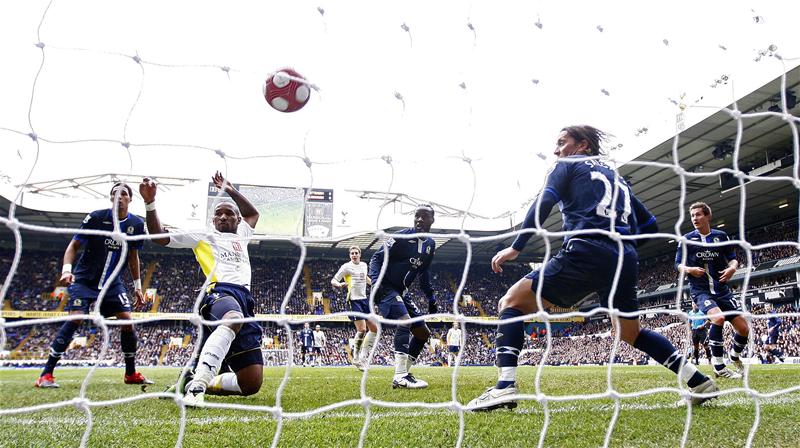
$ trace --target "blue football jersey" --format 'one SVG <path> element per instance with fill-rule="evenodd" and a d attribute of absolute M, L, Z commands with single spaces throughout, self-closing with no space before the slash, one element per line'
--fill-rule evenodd
<path fill-rule="evenodd" d="M 73 239 L 79 241 L 84 249 L 73 271 L 75 281 L 90 287 L 99 289 L 103 287 L 111 273 L 116 269 L 118 263 L 127 261 L 120 260 L 122 245 L 110 236 L 102 235 L 96 235 L 76 234 Z M 92 212 L 86 216 L 80 228 L 107 231 L 113 231 L 112 209 L 104 209 Z M 120 230 L 128 236 L 141 235 L 145 234 L 145 225 L 143 220 L 135 215 L 129 214 L 119 222 Z M 143 240 L 128 241 L 128 248 L 141 249 L 143 245 Z M 121 285 L 121 273 L 112 280 L 112 286 Z"/>
<path fill-rule="evenodd" d="M 694 244 L 687 244 L 687 257 L 684 262 L 682 244 L 679 244 L 676 252 L 675 263 L 676 267 L 682 264 L 688 267 L 700 267 L 706 270 L 706 275 L 698 278 L 687 274 L 691 294 L 706 293 L 720 296 L 727 295 L 730 291 L 728 285 L 719 281 L 721 271 L 727 268 L 730 261 L 736 258 L 735 250 L 733 245 L 726 246 L 706 247 Z M 711 229 L 710 234 L 703 236 L 696 230 L 683 235 L 687 240 L 709 243 L 717 243 L 730 241 L 728 235 L 723 231 Z"/>
<path fill-rule="evenodd" d="M 425 238 L 414 237 L 401 239 L 391 239 L 387 242 L 389 257 L 386 272 L 382 280 L 382 286 L 388 286 L 402 293 L 410 287 L 416 278 L 420 279 L 420 287 L 427 298 L 433 297 L 433 290 L 430 279 L 429 268 L 435 253 L 435 243 L 432 238 Z M 377 283 L 385 255 L 384 248 L 382 244 L 380 248 L 372 257 L 369 264 L 369 275 L 374 286 Z M 408 228 L 395 233 L 402 234 L 416 234 L 416 229 Z"/>
<path fill-rule="evenodd" d="M 307 347 L 313 347 L 313 332 L 309 327 L 308 329 L 304 328 L 304 329 L 300 330 L 299 335 L 302 346 Z"/>
<path fill-rule="evenodd" d="M 620 176 L 615 176 L 614 170 L 601 160 L 590 159 L 580 154 L 559 159 L 548 175 L 546 184 L 540 195 L 531 206 L 521 228 L 532 228 L 536 226 L 537 200 L 541 205 L 538 211 L 540 226 L 544 223 L 554 205 L 558 204 L 562 214 L 564 231 L 575 231 L 591 229 L 614 231 L 626 235 L 653 233 L 657 231 L 656 219 L 635 196 L 626 180 Z M 511 246 L 518 251 L 522 250 L 532 234 L 520 234 Z M 611 221 L 612 210 L 616 213 L 614 222 Z M 615 189 L 617 197 L 614 202 Z M 566 236 L 565 244 L 570 237 Z"/>
<path fill-rule="evenodd" d="M 779 327 L 782 323 L 782 321 L 780 317 L 776 316 L 773 316 L 768 318 L 768 328 L 771 329 Z"/>

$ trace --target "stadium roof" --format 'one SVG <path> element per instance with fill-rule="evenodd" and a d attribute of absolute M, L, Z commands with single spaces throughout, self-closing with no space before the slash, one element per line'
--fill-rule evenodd
<path fill-rule="evenodd" d="M 680 205 L 681 178 L 670 168 L 637 164 L 644 161 L 672 164 L 674 139 L 666 140 L 620 168 L 620 173 L 631 181 L 635 193 L 657 217 L 662 231 L 672 232 L 681 210 L 696 201 L 708 201 L 714 212 L 714 223 L 729 233 L 738 233 L 741 191 L 735 178 L 723 187 L 718 170 L 732 167 L 732 157 L 726 154 L 732 148 L 724 146 L 726 141 L 735 142 L 737 134 L 737 122 L 727 112 L 719 111 L 680 133 L 677 149 L 680 167 L 686 170 L 686 196 L 683 206 Z M 742 119 L 741 142 L 738 161 L 741 169 L 763 177 L 792 176 L 793 165 L 791 128 L 783 119 L 773 116 L 760 116 Z M 756 180 L 745 185 L 745 226 L 751 228 L 798 217 L 798 191 L 790 181 L 768 181 Z M 379 243 L 372 233 L 350 236 L 338 241 L 308 243 L 309 257 L 342 257 L 350 245 L 356 244 L 368 251 L 378 249 Z M 44 212 L 17 207 L 16 217 L 25 223 L 54 227 L 77 227 L 85 213 Z M 781 90 L 781 79 L 777 78 L 737 101 L 737 108 L 744 113 L 764 112 L 775 104 Z M 437 238 L 438 260 L 456 262 L 465 260 L 466 250 L 464 243 L 455 238 Z M 292 242 L 270 242 L 253 249 L 255 254 L 295 256 L 300 252 Z M 59 249 L 63 247 L 64 236 L 46 236 L 39 233 L 24 232 L 24 239 L 35 247 Z M 486 261 L 501 247 L 508 245 L 512 238 L 499 241 L 473 243 L 473 259 Z M 675 245 L 661 242 L 644 245 L 640 250 L 642 258 L 671 253 Z M 539 261 L 544 252 L 544 242 L 534 237 L 520 261 Z M 791 92 L 800 92 L 800 67 L 795 67 L 786 74 L 786 89 Z M 553 213 L 546 223 L 547 228 L 557 229 L 560 221 L 559 213 Z M 8 199 L 0 197 L 0 213 L 7 217 L 10 203 Z M 469 232 L 473 237 L 490 236 L 495 232 Z M 691 230 L 689 221 L 684 217 L 681 233 Z M 455 234 L 458 230 L 434 229 L 435 232 Z M 799 113 L 796 103 L 790 112 Z M 559 243 L 558 239 L 553 239 L 554 249 Z M 713 150 L 722 144 L 716 155 Z M 390 232 L 401 228 L 386 229 Z"/>

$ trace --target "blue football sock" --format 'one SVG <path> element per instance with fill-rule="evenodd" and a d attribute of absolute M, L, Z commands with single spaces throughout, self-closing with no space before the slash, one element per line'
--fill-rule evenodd
<path fill-rule="evenodd" d="M 135 358 L 137 347 L 137 338 L 134 331 L 123 331 L 120 332 L 120 337 L 121 347 L 125 363 L 125 375 L 131 375 L 135 373 Z"/>
<path fill-rule="evenodd" d="M 686 380 L 689 387 L 695 387 L 705 381 L 707 377 L 701 373 L 690 363 L 686 363 L 684 357 L 672 344 L 668 339 L 659 333 L 646 329 L 641 329 L 639 334 L 634 343 L 634 347 L 646 353 L 656 361 L 663 365 Z"/>
<path fill-rule="evenodd" d="M 712 354 L 712 358 L 711 362 L 716 370 L 722 370 L 725 366 L 723 356 L 723 326 L 712 324 L 709 330 L 709 346 Z"/>
<path fill-rule="evenodd" d="M 72 340 L 75 331 L 79 328 L 80 324 L 70 320 L 65 322 L 62 325 L 50 347 L 50 355 L 41 375 L 52 374 L 56 365 Z"/>
<path fill-rule="evenodd" d="M 405 326 L 398 326 L 395 332 L 394 339 L 394 351 L 399 353 L 409 354 L 410 342 L 409 340 L 410 336 L 410 329 Z"/>
<path fill-rule="evenodd" d="M 748 337 L 740 335 L 734 331 L 732 349 L 730 357 L 731 357 L 731 360 L 738 360 L 742 353 L 745 349 L 747 345 L 748 341 Z"/>
<path fill-rule="evenodd" d="M 496 386 L 499 390 L 515 384 L 515 380 L 516 368 L 518 364 L 518 358 L 524 343 L 524 321 L 518 321 L 511 323 L 502 323 L 498 326 L 496 338 L 496 362 L 501 371 L 499 380 Z M 513 308 L 506 308 L 501 311 L 499 318 L 500 320 L 516 318 L 525 314 L 521 311 Z"/>
<path fill-rule="evenodd" d="M 409 342 L 408 355 L 415 360 L 417 359 L 427 341 L 419 339 L 412 335 Z"/>

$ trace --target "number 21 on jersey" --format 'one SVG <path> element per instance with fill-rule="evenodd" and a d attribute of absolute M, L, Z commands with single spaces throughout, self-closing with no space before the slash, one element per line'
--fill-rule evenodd
<path fill-rule="evenodd" d="M 596 213 L 601 217 L 611 218 L 611 203 L 614 191 L 611 183 L 605 175 L 596 171 L 591 171 L 591 179 L 602 182 L 604 189 L 604 194 L 597 206 Z M 628 218 L 631 213 L 631 202 L 630 198 L 631 194 L 629 188 L 617 179 L 615 179 L 615 183 L 618 189 L 618 196 L 621 194 L 623 198 L 623 212 L 620 218 L 624 224 L 628 224 Z"/>

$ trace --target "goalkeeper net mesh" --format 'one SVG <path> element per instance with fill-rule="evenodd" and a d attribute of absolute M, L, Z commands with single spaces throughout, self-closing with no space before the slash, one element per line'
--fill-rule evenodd
<path fill-rule="evenodd" d="M 612 12 L 591 26 L 594 38 L 616 52 L 592 52 L 588 44 L 578 59 L 593 69 L 572 74 L 575 47 L 558 41 L 569 37 L 574 17 L 546 6 L 527 7 L 517 16 L 495 6 L 429 5 L 378 11 L 369 6 L 295 5 L 265 17 L 253 17 L 236 10 L 220 12 L 219 24 L 233 14 L 252 35 L 229 29 L 243 46 L 221 45 L 203 20 L 172 27 L 185 10 L 168 5 L 162 17 L 147 16 L 137 4 L 112 11 L 105 4 L 77 5 L 52 1 L 20 13 L 33 28 L 25 30 L 32 49 L 8 53 L 30 88 L 24 91 L 15 83 L 14 104 L 27 104 L 24 119 L 0 118 L 0 133 L 6 137 L 7 184 L 13 168 L 26 173 L 15 185 L 8 216 L 0 218 L 13 236 L 14 258 L 0 292 L 0 301 L 5 300 L 25 248 L 23 232 L 61 234 L 104 234 L 122 243 L 123 257 L 134 237 L 118 232 L 102 232 L 35 225 L 16 218 L 17 206 L 47 159 L 59 160 L 69 175 L 96 174 L 97 167 L 86 161 L 103 158 L 102 171 L 133 175 L 153 168 L 146 161 L 165 159 L 191 166 L 223 166 L 222 173 L 234 180 L 247 164 L 257 165 L 280 182 L 296 185 L 298 170 L 280 171 L 293 164 L 302 164 L 308 192 L 336 172 L 356 177 L 365 170 L 382 174 L 363 190 L 389 192 L 374 218 L 375 236 L 384 241 L 409 237 L 384 231 L 397 194 L 415 190 L 439 169 L 430 161 L 460 165 L 455 202 L 465 205 L 456 215 L 461 231 L 430 236 L 454 239 L 465 246 L 465 266 L 451 307 L 437 315 L 462 323 L 462 343 L 470 339 L 467 323 L 474 328 L 495 326 L 496 322 L 464 315 L 460 307 L 475 243 L 506 241 L 520 231 L 473 237 L 467 230 L 483 218 L 477 208 L 497 195 L 484 187 L 494 182 L 509 187 L 511 202 L 530 204 L 535 185 L 520 172 L 509 179 L 494 180 L 509 162 L 488 154 L 475 155 L 474 148 L 508 146 L 512 159 L 529 156 L 531 141 L 541 137 L 524 134 L 486 136 L 499 119 L 511 121 L 505 128 L 530 129 L 529 111 L 559 106 L 571 110 L 554 117 L 585 120 L 583 101 L 601 101 L 593 118 L 603 121 L 612 101 L 645 110 L 650 102 L 670 102 L 673 118 L 653 125 L 624 123 L 631 129 L 607 129 L 634 144 L 613 146 L 612 165 L 647 166 L 673 172 L 680 182 L 679 217 L 674 229 L 654 235 L 659 239 L 680 241 L 689 180 L 730 174 L 740 189 L 738 226 L 744 234 L 748 181 L 787 182 L 799 189 L 797 118 L 790 113 L 786 73 L 798 63 L 780 52 L 771 35 L 780 35 L 758 11 L 740 7 L 736 32 L 756 26 L 739 44 L 702 41 L 716 52 L 691 52 L 692 43 L 663 28 L 661 40 L 642 43 L 634 37 L 641 27 L 614 34 Z M 286 312 L 290 299 L 302 277 L 308 245 L 320 242 L 313 238 L 256 235 L 254 241 L 289 240 L 299 248 L 299 260 L 277 316 L 256 319 L 284 328 L 288 349 L 269 352 L 276 365 L 286 365 L 272 406 L 208 401 L 208 407 L 268 413 L 278 422 L 271 446 L 280 444 L 284 422 L 358 405 L 366 411 L 357 446 L 364 446 L 375 408 L 432 409 L 456 413 L 459 423 L 455 446 L 464 444 L 466 404 L 457 397 L 461 351 L 451 377 L 451 400 L 435 403 L 382 401 L 367 394 L 368 369 L 362 376 L 359 397 L 301 412 L 286 412 L 283 397 L 295 364 L 293 326 L 319 321 L 321 316 L 293 317 Z M 547 329 L 545 347 L 538 360 L 533 392 L 520 394 L 518 399 L 538 402 L 545 414 L 537 445 L 543 447 L 550 423 L 550 403 L 602 399 L 614 400 L 613 415 L 606 429 L 604 446 L 610 445 L 624 399 L 667 392 L 688 400 L 689 392 L 683 384 L 624 393 L 615 389 L 612 372 L 621 341 L 615 334 L 607 369 L 607 390 L 595 394 L 554 395 L 543 392 L 542 374 L 553 344 L 552 320 L 606 314 L 615 320 L 623 314 L 606 304 L 586 312 L 551 313 L 544 310 L 522 319 L 541 321 Z M 728 72 L 698 81 L 680 59 L 689 54 L 733 71 L 736 59 L 768 66 L 783 76 L 775 109 L 742 112 L 735 104 L 723 108 L 699 94 L 675 90 L 664 98 L 658 84 L 691 84 L 697 92 L 714 89 L 731 104 Z M 736 127 L 730 168 L 709 172 L 687 169 L 680 156 L 681 134 L 690 111 L 724 111 Z M 791 131 L 794 165 L 791 176 L 759 176 L 746 173 L 738 164 L 746 120 L 764 118 L 782 119 Z M 275 119 L 258 91 L 264 77 L 300 53 L 318 61 L 306 75 L 316 91 L 305 111 Z M 87 416 L 81 446 L 87 446 L 94 427 L 93 409 L 160 397 L 173 398 L 181 413 L 177 447 L 183 443 L 188 411 L 179 395 L 152 393 L 105 401 L 91 400 L 87 391 L 98 364 L 91 366 L 76 397 L 69 400 L 21 407 L 1 407 L 0 417 L 75 406 Z M 110 347 L 110 328 L 128 323 L 105 319 L 98 312 L 107 288 L 88 315 L 8 321 L 0 316 L 0 347 L 6 346 L 6 331 L 84 318 L 100 328 L 103 360 Z M 135 36 L 142 36 L 139 27 L 145 17 L 188 40 L 159 53 L 157 45 L 140 55 Z M 642 52 L 656 53 L 679 69 L 669 73 L 642 73 L 636 87 L 628 89 L 614 78 L 625 70 L 639 70 L 631 63 Z M 671 162 L 632 160 L 630 147 L 653 144 L 646 136 L 666 129 L 675 134 Z M 725 389 L 722 394 L 746 393 L 755 403 L 755 417 L 745 445 L 751 445 L 761 422 L 761 401 L 800 390 L 800 385 L 765 393 L 751 387 L 748 367 L 741 387 Z M 394 118 L 381 126 L 372 122 L 354 142 L 329 119 L 336 114 L 362 117 L 373 108 Z M 359 101 L 349 101 L 347 89 L 329 89 L 312 74 L 334 63 L 342 64 L 326 82 L 341 82 L 350 89 L 381 90 L 389 100 L 358 96 Z M 507 71 L 497 48 L 529 38 L 531 53 L 517 56 L 525 61 Z M 497 87 L 489 98 L 484 90 L 474 89 L 470 73 L 486 69 L 477 63 L 492 65 Z M 360 7 L 380 17 L 354 34 L 341 17 L 358 15 Z M 377 51 L 386 65 L 362 74 L 346 66 Z M 50 132 L 55 122 L 70 115 L 78 104 L 86 118 L 75 129 Z M 775 246 L 799 247 L 795 240 L 755 245 L 737 240 L 752 267 L 753 251 Z M 540 228 L 527 230 L 545 243 L 544 262 L 553 254 L 551 239 L 565 234 Z M 99 18 L 97 27 L 83 30 L 69 24 L 69 18 L 86 12 Z M 430 104 L 456 104 L 442 123 L 431 123 Z M 270 57 L 252 53 L 245 44 L 254 40 L 269 40 Z M 205 322 L 196 314 L 202 295 L 198 295 L 190 322 L 202 333 L 202 324 L 218 325 L 229 321 Z M 210 110 L 226 138 L 199 125 Z M 674 305 L 656 312 L 687 318 L 677 292 Z M 438 71 L 444 51 L 461 63 L 458 68 Z M 161 122 L 143 140 L 140 116 Z M 312 23 L 313 32 L 301 40 L 293 28 L 301 21 Z M 560 73 L 535 65 L 539 57 L 560 62 Z M 517 101 L 532 103 L 507 117 L 501 109 Z M 687 444 L 693 413 L 687 406 L 682 445 Z M 543 117 L 537 128 L 558 129 L 565 124 Z M 512 212 L 491 221 L 490 226 L 506 229 Z M 362 316 L 386 326 L 399 324 L 373 313 Z M 73 91 L 52 81 L 59 76 L 82 87 Z M 548 156 L 539 152 L 531 158 L 542 163 L 539 173 L 543 178 Z M 331 55 L 335 45 L 352 45 L 352 52 Z M 360 156 L 374 145 L 383 146 L 381 155 Z M 575 89 L 567 106 L 559 97 L 566 89 Z M 103 96 L 119 97 L 122 90 L 126 98 L 109 106 Z M 166 318 L 159 316 L 132 321 L 137 326 Z M 432 159 L 425 153 L 435 147 L 448 148 Z M 749 322 L 770 316 L 743 312 Z M 373 43 L 359 34 L 389 36 Z M 167 150 L 181 155 L 181 163 L 166 157 Z M 300 42 L 295 46 L 283 46 L 279 37 Z M 438 92 L 442 82 L 450 83 L 453 91 Z M 638 238 L 609 234 L 616 242 Z M 246 128 L 263 130 L 254 136 L 239 131 Z M 552 131 L 540 139 L 549 148 Z M 742 290 L 747 290 L 751 273 L 747 270 Z M 559 31 L 549 39 L 541 35 L 550 29 Z M 727 24 L 708 24 L 720 33 Z M 272 33 L 255 33 L 261 27 L 274 28 Z M 1 34 L 5 42 L 22 36 Z M 253 67 L 253 58 L 261 62 L 272 66 Z M 112 275 L 119 276 L 125 265 L 120 263 Z M 483 107 L 495 100 L 500 108 Z M 345 311 L 331 316 L 359 314 Z M 0 20 L 15 20 L 13 13 Z M 168 119 L 179 112 L 181 120 Z"/>

